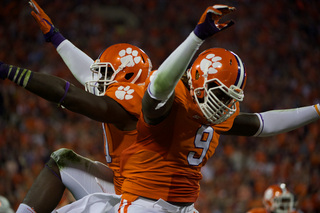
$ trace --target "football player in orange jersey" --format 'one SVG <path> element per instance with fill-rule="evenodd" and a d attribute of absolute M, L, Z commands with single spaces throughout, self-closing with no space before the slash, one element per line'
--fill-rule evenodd
<path fill-rule="evenodd" d="M 130 63 L 124 62 L 123 66 L 118 66 L 122 58 L 119 54 L 122 55 L 121 51 L 138 51 L 139 48 L 126 44 L 119 44 L 110 46 L 92 66 L 93 70 L 97 74 L 104 72 L 106 77 L 111 70 L 112 72 L 108 79 L 95 80 L 87 83 L 87 88 L 97 93 L 98 89 L 102 91 L 105 88 L 104 96 L 98 96 L 90 93 L 78 88 L 66 81 L 60 78 L 41 73 L 32 72 L 25 69 L 20 69 L 12 66 L 2 65 L 1 68 L 7 69 L 9 78 L 30 91 L 52 102 L 57 103 L 74 112 L 87 116 L 92 119 L 102 122 L 105 142 L 105 154 L 108 167 L 99 162 L 89 160 L 79 155 L 68 149 L 60 149 L 51 154 L 51 158 L 42 171 L 28 193 L 23 203 L 33 207 L 36 212 L 46 212 L 55 208 L 59 201 L 66 186 L 70 190 L 77 200 L 89 194 L 96 192 L 104 192 L 120 194 L 121 185 L 123 181 L 123 177 L 119 174 L 119 158 L 122 150 L 128 147 L 132 142 L 136 140 L 136 123 L 141 110 L 141 105 L 143 93 L 143 88 L 136 84 L 125 82 L 125 76 L 128 75 L 134 79 L 137 75 L 129 71 L 137 67 L 137 71 L 148 72 L 149 68 L 137 65 L 131 67 Z M 105 61 L 111 58 L 108 53 L 104 59 L 104 55 L 114 48 L 118 49 L 117 56 L 113 50 L 111 56 L 117 57 L 118 61 Z M 118 75 L 123 75 L 124 80 L 116 79 Z M 45 202 L 39 200 L 45 199 L 46 195 L 51 198 Z M 117 69 L 112 71 L 111 66 L 113 66 Z M 113 183 L 115 190 L 108 182 Z M 149 63 L 146 57 L 144 63 Z M 38 191 L 42 191 L 41 195 L 40 197 Z M 98 82 L 94 85 L 91 83 Z M 141 57 L 140 52 L 138 57 Z M 111 85 L 109 80 L 112 80 Z"/>
<path fill-rule="evenodd" d="M 119 194 L 123 179 L 119 173 L 119 158 L 122 150 L 128 147 L 132 142 L 136 140 L 136 123 L 141 110 L 141 105 L 143 93 L 143 88 L 136 84 L 125 82 L 127 74 L 133 79 L 137 76 L 130 71 L 133 67 L 139 68 L 136 73 L 149 71 L 149 63 L 146 57 L 145 62 L 148 66 L 144 67 L 130 64 L 131 60 L 124 60 L 122 67 L 117 65 L 123 59 L 121 51 L 138 51 L 139 48 L 126 44 L 120 44 L 114 45 L 105 50 L 92 66 L 93 70 L 97 74 L 105 72 L 104 76 L 109 76 L 105 79 L 88 82 L 87 87 L 91 87 L 90 90 L 94 91 L 106 89 L 103 96 L 98 96 L 85 91 L 60 78 L 46 74 L 33 72 L 29 70 L 7 65 L 1 63 L 0 73 L 2 79 L 7 78 L 24 87 L 28 90 L 50 101 L 63 106 L 72 111 L 86 116 L 94 120 L 102 122 L 105 135 L 106 160 L 109 168 L 99 162 L 95 162 L 75 154 L 73 151 L 66 149 L 61 149 L 53 153 L 50 160 L 46 165 L 31 188 L 23 203 L 31 207 L 37 212 L 47 212 L 53 210 L 58 203 L 66 186 L 70 190 L 77 200 L 89 194 L 96 192 L 102 192 L 115 193 L 106 182 L 114 182 L 116 194 Z M 104 61 L 111 57 L 108 55 L 109 49 L 115 49 L 120 48 L 117 56 L 113 50 L 111 56 L 117 57 L 119 61 Z M 116 75 L 123 75 L 124 80 L 116 80 Z M 147 55 L 142 56 L 140 51 L 138 57 L 144 57 Z M 106 73 L 112 72 L 110 76 Z M 50 199 L 45 199 L 46 195 Z M 116 70 L 111 69 L 114 66 Z M 98 82 L 94 85 L 91 83 Z M 124 47 L 128 49 L 121 49 Z"/>
<path fill-rule="evenodd" d="M 230 7 L 220 5 L 208 8 L 201 19 L 194 32 L 164 63 L 160 68 L 161 72 L 152 80 L 147 93 L 145 93 L 143 114 L 138 124 L 140 130 L 137 143 L 129 148 L 122 163 L 123 171 L 128 179 L 123 186 L 123 200 L 120 211 L 141 212 L 195 212 L 192 204 L 197 197 L 198 183 L 201 178 L 200 167 L 204 165 L 208 157 L 213 154 L 220 133 L 229 134 L 238 134 L 240 130 L 244 131 L 243 135 L 255 135 L 267 136 L 275 133 L 272 115 L 278 116 L 279 112 L 266 112 L 259 115 L 252 114 L 240 115 L 233 121 L 239 110 L 238 101 L 242 101 L 243 95 L 242 91 L 246 78 L 240 58 L 231 52 L 220 49 L 211 49 L 200 55 L 197 61 L 189 73 L 190 81 L 190 92 L 181 82 L 177 84 L 183 73 L 184 66 L 190 61 L 187 57 L 192 57 L 195 51 L 205 38 L 231 25 L 231 22 L 224 24 L 215 23 L 224 14 L 223 10 L 232 11 Z M 4 64 L 0 65 L 0 77 L 9 79 L 35 93 L 34 88 L 41 81 L 41 77 L 28 70 L 22 70 Z M 303 117 L 305 123 L 292 124 L 288 121 L 284 122 L 285 126 L 279 132 L 290 130 L 319 118 L 318 105 L 294 110 L 300 114 L 294 117 L 293 122 L 299 116 Z M 213 77 L 221 67 L 228 67 L 228 64 L 231 68 L 224 70 L 232 73 L 230 79 L 225 81 L 228 75 L 221 76 L 217 79 Z M 267 130 L 260 128 L 260 115 L 263 120 Z M 292 113 L 286 111 L 279 114 L 290 118 Z M 136 191 L 131 190 L 130 182 L 135 187 Z M 203 85 L 197 84 L 196 80 L 203 81 Z M 173 97 L 173 90 L 177 86 L 176 93 Z M 237 71 L 233 71 L 235 62 Z M 228 61 L 222 65 L 221 61 Z M 229 85 L 233 78 L 233 85 Z M 246 129 L 241 128 L 243 123 Z M 139 174 L 142 170 L 145 174 Z M 248 128 L 249 124 L 254 126 Z M 172 136 L 176 137 L 176 142 Z M 160 167 L 165 171 L 160 171 Z M 142 177 L 142 181 L 137 180 Z M 142 196 L 143 192 L 147 196 Z"/>
<path fill-rule="evenodd" d="M 284 183 L 280 183 L 282 184 L 277 184 L 269 186 L 265 191 L 264 193 L 263 200 L 264 208 L 254 208 L 248 211 L 247 213 L 297 213 L 296 208 L 295 210 L 296 204 L 296 203 L 294 195 L 290 192 L 289 192 Z"/>
<path fill-rule="evenodd" d="M 245 85 L 246 77 L 244 66 L 240 58 L 233 52 L 220 48 L 209 49 L 200 54 L 193 64 L 187 75 L 188 82 L 184 84 L 180 79 L 183 75 L 189 63 L 195 52 L 205 39 L 230 26 L 232 22 L 219 23 L 219 18 L 235 9 L 224 5 L 216 5 L 207 8 L 194 30 L 180 46 L 162 63 L 157 72 L 152 75 L 143 98 L 141 115 L 137 124 L 138 134 L 138 140 L 121 154 L 121 172 L 125 178 L 122 187 L 122 197 L 119 212 L 127 213 L 158 212 L 197 212 L 194 208 L 194 203 L 198 197 L 200 188 L 199 183 L 202 177 L 201 169 L 215 152 L 221 134 L 248 136 L 269 136 L 292 130 L 320 119 L 319 104 L 295 109 L 257 113 L 240 113 L 239 104 L 244 98 L 243 90 Z"/>
<path fill-rule="evenodd" d="M 119 173 L 119 156 L 123 149 L 129 146 L 136 137 L 136 123 L 140 113 L 143 93 L 142 87 L 152 68 L 150 59 L 140 48 L 126 43 L 116 44 L 109 47 L 94 61 L 65 38 L 53 25 L 52 21 L 37 3 L 36 1 L 30 0 L 29 3 L 33 10 L 31 13 L 40 27 L 47 42 L 51 42 L 77 80 L 91 93 L 101 97 L 96 97 L 81 90 L 60 79 L 49 76 L 39 74 L 40 81 L 47 79 L 51 84 L 35 85 L 34 90 L 43 97 L 63 105 L 70 110 L 83 114 L 89 117 L 102 122 L 103 133 L 105 146 L 105 156 L 108 167 L 102 163 L 85 158 L 68 149 L 59 149 L 52 154 L 50 159 L 32 186 L 23 202 L 19 207 L 18 212 L 28 212 L 36 210 L 38 212 L 50 212 L 56 207 L 62 196 L 65 188 L 70 190 L 76 200 L 95 192 L 103 192 L 120 194 L 123 179 Z M 59 101 L 54 96 L 61 94 L 65 90 L 64 94 Z M 94 112 L 86 111 L 93 106 Z M 57 81 L 57 85 L 53 88 L 53 81 Z M 50 95 L 48 90 L 52 91 Z"/>

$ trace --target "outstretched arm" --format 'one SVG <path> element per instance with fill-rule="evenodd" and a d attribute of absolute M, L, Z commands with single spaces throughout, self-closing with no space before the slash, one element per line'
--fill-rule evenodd
<path fill-rule="evenodd" d="M 192 33 L 187 38 L 160 66 L 154 77 L 149 85 L 147 92 L 144 97 L 143 102 L 143 108 L 144 118 L 147 123 L 152 124 L 158 123 L 169 113 L 172 103 L 172 97 L 175 87 L 185 71 L 193 56 L 205 39 L 225 29 L 233 24 L 231 20 L 222 24 L 218 22 L 223 16 L 235 10 L 235 8 L 224 5 L 214 5 L 206 9 L 196 27 Z M 167 100 L 171 99 L 171 101 Z"/>
<path fill-rule="evenodd" d="M 29 4 L 33 10 L 31 14 L 34 18 L 38 24 L 47 42 L 51 42 L 55 47 L 63 60 L 70 70 L 76 79 L 83 85 L 89 80 L 91 80 L 91 76 L 90 67 L 94 61 L 86 54 L 75 46 L 68 40 L 64 38 L 64 37 L 59 31 L 53 24 L 51 20 L 48 16 L 37 3 L 35 0 L 30 0 Z"/>
<path fill-rule="evenodd" d="M 29 70 L 5 64 L 0 61 L 0 79 L 8 79 L 23 87 L 33 93 L 47 100 L 63 106 L 72 111 L 86 116 L 97 121 L 116 124 L 116 126 L 121 124 L 124 120 L 128 121 L 126 125 L 131 125 L 135 126 L 136 120 L 131 117 L 118 103 L 108 96 L 96 96 L 76 87 L 63 79 L 51 75 L 33 72 Z M 125 128 L 122 125 L 119 129 Z"/>
<path fill-rule="evenodd" d="M 320 119 L 320 104 L 309 106 L 292 109 L 280 110 L 275 110 L 259 113 L 242 113 L 235 118 L 232 128 L 227 132 L 223 132 L 220 134 L 234 135 L 245 136 L 249 136 L 264 137 L 276 135 L 281 133 L 285 133 L 311 123 L 319 119 Z"/>

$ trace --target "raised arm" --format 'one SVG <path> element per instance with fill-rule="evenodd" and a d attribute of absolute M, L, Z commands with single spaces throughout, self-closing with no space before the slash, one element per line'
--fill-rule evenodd
<path fill-rule="evenodd" d="M 128 121 L 126 125 L 129 125 L 126 127 L 122 126 L 118 129 L 125 129 L 131 125 L 135 126 L 136 121 L 125 111 L 123 107 L 111 98 L 107 96 L 96 96 L 81 89 L 76 87 L 63 79 L 51 75 L 33 72 L 29 70 L 5 64 L 0 61 L 0 79 L 8 79 L 23 87 L 33 93 L 49 101 L 62 105 L 66 108 L 72 111 L 86 116 L 97 121 L 116 124 L 116 126 L 124 120 Z"/>
<path fill-rule="evenodd" d="M 260 113 L 242 113 L 235 118 L 232 128 L 227 132 L 223 132 L 220 134 L 234 135 L 247 136 L 264 137 L 271 136 L 290 131 L 311 123 L 319 119 L 320 119 L 320 104 L 309 106 L 291 109 L 277 110 L 273 110 Z"/>
<path fill-rule="evenodd" d="M 68 40 L 64 38 L 64 37 L 59 31 L 53 24 L 51 20 L 48 16 L 37 3 L 35 0 L 30 0 L 29 4 L 33 10 L 31 14 L 34 18 L 38 24 L 47 42 L 51 42 L 55 47 L 57 51 L 76 79 L 83 85 L 89 80 L 91 80 L 91 75 L 90 66 L 94 61 L 86 54 L 75 46 Z"/>
<path fill-rule="evenodd" d="M 218 22 L 223 16 L 235 10 L 235 8 L 224 5 L 215 5 L 207 8 L 203 14 L 194 30 L 180 46 L 161 64 L 154 77 L 152 78 L 147 91 L 143 99 L 143 111 L 146 122 L 150 124 L 155 124 L 160 122 L 168 113 L 172 104 L 174 90 L 178 82 L 186 70 L 187 67 L 193 56 L 205 39 L 227 28 L 233 24 L 231 20 L 222 24 Z"/>

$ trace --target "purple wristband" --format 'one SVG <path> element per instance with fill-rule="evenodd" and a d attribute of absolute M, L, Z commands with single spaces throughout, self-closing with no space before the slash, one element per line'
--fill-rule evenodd
<path fill-rule="evenodd" d="M 65 39 L 62 34 L 61 34 L 57 28 L 55 28 L 53 24 L 51 24 L 48 20 L 44 19 L 45 22 L 47 22 L 47 24 L 51 26 L 50 31 L 48 33 L 44 34 L 44 39 L 45 37 L 46 42 L 51 42 L 55 47 L 56 48 L 58 47 L 61 42 L 65 40 Z"/>
<path fill-rule="evenodd" d="M 194 30 L 194 34 L 199 38 L 203 40 L 204 40 L 209 37 L 220 31 L 216 26 L 214 21 L 212 19 L 211 21 L 211 16 L 207 14 L 207 15 L 204 22 L 200 24 L 197 25 Z"/>
<path fill-rule="evenodd" d="M 61 106 L 61 104 L 65 98 L 69 89 L 70 85 L 71 84 L 67 81 L 66 83 L 65 92 L 63 96 L 60 100 L 58 104 L 58 106 Z"/>
<path fill-rule="evenodd" d="M 65 39 L 64 37 L 61 33 L 58 32 L 54 33 L 51 37 L 51 42 L 55 47 L 56 49 Z"/>

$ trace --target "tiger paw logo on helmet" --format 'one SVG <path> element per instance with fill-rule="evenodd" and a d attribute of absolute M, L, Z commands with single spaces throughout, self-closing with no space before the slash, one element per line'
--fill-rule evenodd
<path fill-rule="evenodd" d="M 119 89 L 115 92 L 116 99 L 117 97 L 120 100 L 129 100 L 133 98 L 133 96 L 131 95 L 134 91 L 134 89 L 131 89 L 130 86 L 125 86 L 127 87 L 121 86 L 117 88 Z"/>
<path fill-rule="evenodd" d="M 138 54 L 139 54 L 137 50 L 134 50 L 130 47 L 129 46 L 126 50 L 124 49 L 119 52 L 119 56 L 122 58 L 120 60 L 122 64 L 126 63 L 126 66 L 131 67 L 132 67 L 136 64 L 138 64 L 141 60 L 141 56 L 138 56 Z"/>
<path fill-rule="evenodd" d="M 222 60 L 223 59 L 219 56 L 214 55 L 216 54 L 208 54 L 200 63 L 200 68 L 201 70 L 205 70 L 208 69 L 208 74 L 214 74 L 218 72 L 216 69 L 222 66 L 222 63 L 220 62 L 218 62 Z"/>

